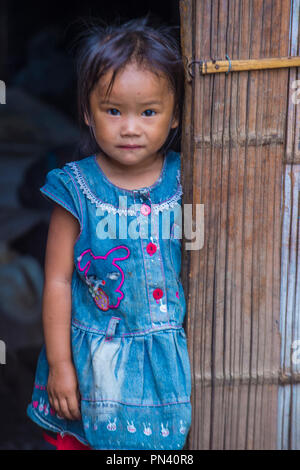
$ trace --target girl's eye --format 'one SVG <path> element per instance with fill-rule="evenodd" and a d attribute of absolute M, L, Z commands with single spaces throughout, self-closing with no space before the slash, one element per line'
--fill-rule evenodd
<path fill-rule="evenodd" d="M 144 112 L 144 113 L 148 113 L 145 115 L 148 117 L 155 115 L 153 114 L 148 114 L 149 113 L 147 112 L 154 113 L 156 114 L 157 113 L 153 110 L 149 109 L 145 111 Z"/>
<path fill-rule="evenodd" d="M 112 115 L 116 116 L 117 114 L 116 115 L 115 110 L 118 114 L 119 111 L 115 108 L 111 108 L 107 110 L 109 113 L 110 115 L 110 111 L 112 111 Z"/>

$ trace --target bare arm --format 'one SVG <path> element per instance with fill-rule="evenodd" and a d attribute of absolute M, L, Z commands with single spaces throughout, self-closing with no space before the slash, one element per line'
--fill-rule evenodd
<path fill-rule="evenodd" d="M 80 419 L 79 402 L 79 396 L 76 372 L 72 361 L 71 344 L 71 283 L 74 266 L 73 255 L 74 244 L 79 233 L 79 223 L 68 211 L 57 205 L 53 208 L 48 234 L 45 263 L 45 279 L 43 295 L 43 325 L 47 358 L 49 365 L 49 375 L 47 387 L 50 404 L 60 416 L 70 419 Z"/>

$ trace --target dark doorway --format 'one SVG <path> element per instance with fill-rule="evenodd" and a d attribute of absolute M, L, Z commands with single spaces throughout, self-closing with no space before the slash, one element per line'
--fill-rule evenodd
<path fill-rule="evenodd" d="M 76 102 L 76 79 L 73 59 L 69 51 L 69 45 L 78 32 L 78 19 L 83 18 L 100 18 L 108 23 L 117 19 L 121 22 L 149 14 L 165 23 L 179 27 L 179 0 L 109 0 L 75 0 L 71 3 L 60 0 L 43 1 L 31 0 L 23 2 L 15 0 L 0 0 L 0 79 L 5 82 L 7 91 L 6 104 L 0 107 L 0 206 L 1 216 L 0 239 L 8 254 L 4 261 L 10 263 L 10 253 L 14 253 L 14 263 L 11 268 L 17 270 L 22 259 L 29 257 L 36 272 L 40 269 L 41 275 L 36 277 L 42 279 L 43 265 L 48 223 L 40 214 L 50 209 L 37 191 L 44 181 L 45 172 L 62 163 L 69 155 L 72 149 L 68 142 L 76 132 L 77 115 Z M 6 363 L 0 365 L 0 449 L 16 450 L 21 449 L 35 450 L 48 448 L 42 437 L 42 430 L 26 417 L 26 408 L 31 399 L 36 364 L 43 338 L 40 320 L 31 328 L 29 320 L 23 328 L 22 316 L 12 315 L 18 309 L 11 309 L 11 319 L 0 305 L 0 338 L 6 342 Z M 33 290 L 30 285 L 31 273 L 29 269 L 22 274 L 25 280 L 23 287 Z M 45 121 L 51 132 L 41 133 L 39 125 Z M 37 319 L 41 316 L 38 308 Z M 3 260 L 6 253 L 1 253 Z"/>

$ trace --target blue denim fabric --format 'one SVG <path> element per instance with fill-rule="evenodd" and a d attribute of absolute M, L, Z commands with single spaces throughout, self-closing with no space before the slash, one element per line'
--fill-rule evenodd
<path fill-rule="evenodd" d="M 74 268 L 72 282 L 72 321 L 71 332 L 73 360 L 77 373 L 81 398 L 82 421 L 60 419 L 49 404 L 47 392 L 48 365 L 44 346 L 39 356 L 32 399 L 27 410 L 28 416 L 39 425 L 49 430 L 71 434 L 95 449 L 179 450 L 183 448 L 191 423 L 191 373 L 185 332 L 182 326 L 186 308 L 184 293 L 180 278 L 181 258 L 181 211 L 180 154 L 170 150 L 165 156 L 160 177 L 152 186 L 129 191 L 115 185 L 105 176 L 94 155 L 48 172 L 45 185 L 40 190 L 44 196 L 61 205 L 78 219 L 81 230 L 74 247 Z"/>

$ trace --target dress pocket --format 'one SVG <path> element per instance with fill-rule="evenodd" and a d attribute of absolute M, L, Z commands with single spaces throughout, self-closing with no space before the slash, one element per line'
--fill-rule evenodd
<path fill-rule="evenodd" d="M 181 232 L 181 228 L 178 224 L 174 223 L 173 223 L 171 227 L 170 238 L 169 243 L 170 253 L 170 257 L 171 263 L 177 278 L 179 280 L 180 276 L 181 266 L 181 248 L 182 250 L 181 242 L 181 238 L 177 238 L 180 236 Z"/>

